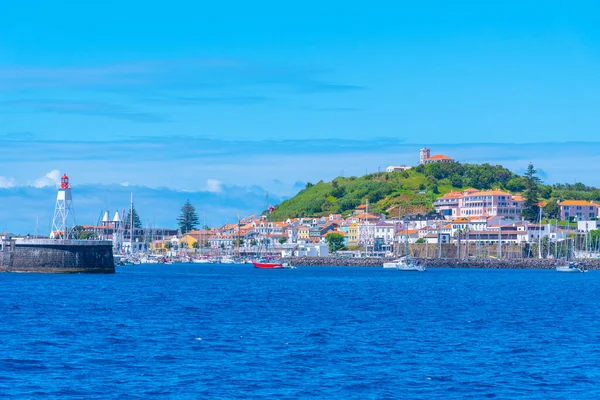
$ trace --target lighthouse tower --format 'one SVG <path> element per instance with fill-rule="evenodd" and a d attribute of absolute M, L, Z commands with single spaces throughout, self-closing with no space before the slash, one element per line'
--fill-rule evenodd
<path fill-rule="evenodd" d="M 57 197 L 52 226 L 52 230 L 49 237 L 56 239 L 68 239 L 69 237 L 71 228 L 67 226 L 67 219 L 70 214 L 73 214 L 71 189 L 69 185 L 69 179 L 65 173 L 61 179 L 60 187 L 58 189 Z"/>

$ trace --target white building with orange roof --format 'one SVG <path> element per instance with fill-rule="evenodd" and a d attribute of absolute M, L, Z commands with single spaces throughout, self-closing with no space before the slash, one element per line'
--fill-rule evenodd
<path fill-rule="evenodd" d="M 560 215 L 562 220 L 566 220 L 570 219 L 587 221 L 593 218 L 597 218 L 599 211 L 599 205 L 593 202 L 586 201 L 580 200 L 567 200 L 559 202 L 560 210 Z"/>
<path fill-rule="evenodd" d="M 404 243 L 408 240 L 408 244 L 413 244 L 417 242 L 417 241 L 420 237 L 418 229 L 408 229 L 406 230 L 399 230 L 397 233 L 398 242 L 400 243 Z"/>

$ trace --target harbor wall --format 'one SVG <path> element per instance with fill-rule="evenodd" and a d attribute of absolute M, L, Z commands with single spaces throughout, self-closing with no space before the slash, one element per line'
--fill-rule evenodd
<path fill-rule="evenodd" d="M 468 259 L 446 258 L 435 259 L 417 258 L 420 262 L 428 268 L 477 268 L 500 269 L 555 269 L 556 260 L 549 259 L 536 259 L 532 258 L 520 259 L 495 259 L 491 258 L 483 259 Z M 392 261 L 388 258 L 371 258 L 367 257 L 355 258 L 329 257 L 291 257 L 283 260 L 294 266 L 345 266 L 368 267 L 382 267 L 384 262 Z M 592 259 L 583 261 L 588 269 L 600 269 L 600 259 Z"/>
<path fill-rule="evenodd" d="M 16 240 L 4 240 L 0 254 L 0 272 L 31 272 L 54 273 L 114 273 L 115 271 L 112 249 L 112 242 L 108 241 L 68 240 L 36 239 L 28 239 Z"/>
<path fill-rule="evenodd" d="M 455 243 L 440 244 L 430 244 L 422 243 L 409 245 L 409 252 L 413 257 L 430 259 L 431 258 L 457 259 L 476 258 L 485 258 L 492 257 L 514 259 L 526 258 L 532 250 L 524 245 L 512 244 L 502 244 L 500 247 L 496 244 L 486 244 L 464 243 L 464 242 L 459 245 Z"/>

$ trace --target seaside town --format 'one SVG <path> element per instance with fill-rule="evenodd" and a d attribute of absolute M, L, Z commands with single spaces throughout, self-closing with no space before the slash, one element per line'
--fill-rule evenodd
<path fill-rule="evenodd" d="M 424 258 L 439 257 L 507 257 L 520 258 L 525 257 L 554 258 L 569 251 L 581 258 L 598 257 L 599 242 L 595 244 L 590 233 L 598 229 L 599 204 L 581 200 L 559 201 L 560 221 L 531 223 L 523 219 L 521 213 L 525 199 L 520 194 L 499 190 L 480 190 L 468 188 L 460 191 L 451 191 L 437 198 L 433 204 L 435 212 L 426 217 L 399 213 L 395 219 L 371 211 L 368 198 L 349 215 L 334 214 L 318 217 L 289 218 L 284 220 L 271 220 L 272 205 L 261 215 L 238 216 L 238 222 L 217 227 L 184 231 L 172 228 L 142 227 L 133 220 L 138 218 L 132 203 L 129 214 L 117 211 L 113 214 L 105 211 L 100 225 L 75 226 L 77 237 L 111 241 L 117 262 L 149 263 L 170 262 L 209 262 L 232 263 L 267 255 L 278 258 L 295 257 L 327 257 L 333 255 L 352 258 L 367 257 L 397 257 L 406 253 Z M 442 154 L 431 155 L 429 149 L 423 147 L 420 151 L 419 164 L 424 165 L 434 163 L 453 163 L 452 158 Z M 388 166 L 387 172 L 408 170 L 411 166 Z M 63 228 L 56 228 L 51 236 Z"/>

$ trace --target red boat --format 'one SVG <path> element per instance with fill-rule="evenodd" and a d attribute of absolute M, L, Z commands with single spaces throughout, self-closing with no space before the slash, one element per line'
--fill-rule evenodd
<path fill-rule="evenodd" d="M 268 269 L 275 269 L 284 268 L 283 264 L 276 262 L 263 262 L 259 261 L 257 262 L 253 262 L 253 264 L 255 268 Z"/>

